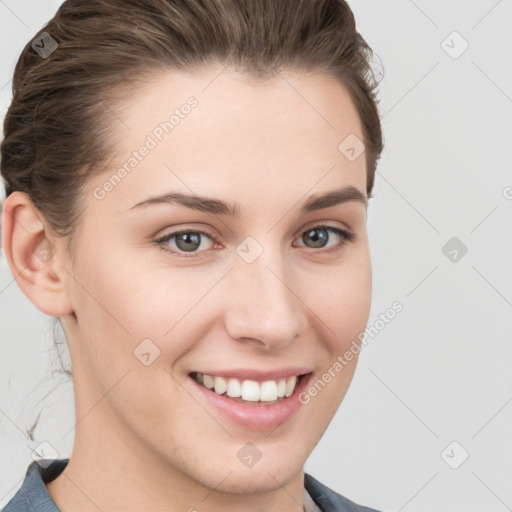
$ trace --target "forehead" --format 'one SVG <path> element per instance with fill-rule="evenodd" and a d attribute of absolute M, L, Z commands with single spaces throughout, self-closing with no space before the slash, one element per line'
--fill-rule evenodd
<path fill-rule="evenodd" d="M 339 147 L 348 136 L 363 140 L 358 113 L 346 88 L 334 78 L 322 74 L 311 75 L 281 72 L 267 81 L 254 83 L 230 69 L 216 68 L 185 74 L 168 71 L 156 75 L 127 100 L 119 100 L 112 135 L 116 141 L 116 153 L 111 169 L 93 180 L 91 187 L 102 186 L 111 175 L 117 174 L 109 188 L 109 198 L 115 197 L 118 209 L 129 208 L 137 198 L 169 188 L 230 198 L 232 193 L 240 196 L 240 188 L 258 191 L 273 189 L 277 200 L 282 194 L 303 195 L 317 183 L 319 191 L 347 185 L 355 186 L 364 193 L 366 189 L 366 169 L 364 153 L 355 160 L 348 159 Z"/>

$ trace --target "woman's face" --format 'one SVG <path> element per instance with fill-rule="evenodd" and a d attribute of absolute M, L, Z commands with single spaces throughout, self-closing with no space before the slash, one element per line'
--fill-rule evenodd
<path fill-rule="evenodd" d="M 366 326 L 370 308 L 371 274 L 366 225 L 366 179 L 365 154 L 357 144 L 363 138 L 359 118 L 346 89 L 331 77 L 284 74 L 264 83 L 253 84 L 226 68 L 186 74 L 165 73 L 121 106 L 116 115 L 112 134 L 120 142 L 111 170 L 91 179 L 86 186 L 85 208 L 76 240 L 77 252 L 74 266 L 66 259 L 66 291 L 75 314 L 62 317 L 71 352 L 76 398 L 75 452 L 85 454 L 87 450 L 105 450 L 122 465 L 158 468 L 183 480 L 230 492 L 257 492 L 278 488 L 296 476 L 328 425 L 347 390 L 355 368 L 356 354 L 349 363 L 344 355 Z M 221 396 L 226 385 L 231 395 L 243 394 L 243 398 Z M 293 377 L 303 375 L 292 394 Z M 313 200 L 337 192 L 322 202 Z"/>

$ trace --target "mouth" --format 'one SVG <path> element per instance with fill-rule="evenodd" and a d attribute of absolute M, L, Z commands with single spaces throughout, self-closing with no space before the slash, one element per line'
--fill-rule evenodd
<path fill-rule="evenodd" d="M 302 404 L 299 398 L 301 392 L 306 388 L 313 373 L 306 368 L 295 368 L 272 373 L 265 373 L 246 371 L 223 372 L 223 375 L 216 375 L 212 372 L 204 373 L 195 371 L 188 374 L 193 392 L 205 405 L 207 409 L 211 409 L 214 417 L 221 416 L 238 425 L 253 430 L 272 430 L 290 420 L 300 409 Z"/>
<path fill-rule="evenodd" d="M 234 377 L 227 377 L 204 374 L 197 372 L 192 372 L 190 375 L 197 383 L 221 396 L 224 396 L 237 402 L 252 406 L 263 405 L 270 405 L 278 403 L 284 400 L 292 395 L 300 380 L 307 374 L 295 375 L 284 378 L 261 381 L 249 379 L 241 379 Z"/>

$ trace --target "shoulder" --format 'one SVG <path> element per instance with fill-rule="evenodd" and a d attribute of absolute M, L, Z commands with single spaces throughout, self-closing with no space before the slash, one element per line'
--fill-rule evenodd
<path fill-rule="evenodd" d="M 306 489 L 316 504 L 320 507 L 323 512 L 380 512 L 375 509 L 370 508 L 360 505 L 337 493 L 321 483 L 309 474 L 305 473 L 304 476 L 304 484 Z"/>
<path fill-rule="evenodd" d="M 32 462 L 28 467 L 22 484 L 16 493 L 7 504 L 0 512 L 59 512 L 59 510 L 46 489 L 45 483 L 54 479 L 63 471 L 69 460 L 70 459 L 58 459 L 52 461 L 48 459 Z"/>

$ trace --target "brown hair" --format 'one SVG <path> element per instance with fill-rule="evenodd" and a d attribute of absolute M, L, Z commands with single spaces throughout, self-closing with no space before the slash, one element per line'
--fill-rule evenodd
<path fill-rule="evenodd" d="M 37 36 L 25 46 L 15 68 L 13 84 L 13 98 L 4 120 L 4 138 L 1 145 L 1 171 L 7 195 L 16 190 L 26 192 L 57 235 L 67 236 L 68 249 L 73 257 L 73 235 L 77 229 L 81 211 L 82 187 L 88 177 L 107 168 L 115 147 L 113 107 L 117 101 L 125 100 L 130 85 L 162 70 L 190 71 L 215 62 L 230 65 L 251 79 L 262 80 L 275 76 L 280 69 L 290 69 L 306 72 L 323 72 L 338 78 L 349 91 L 360 118 L 364 138 L 367 174 L 367 195 L 371 195 L 377 162 L 383 147 L 381 127 L 375 92 L 378 82 L 371 66 L 373 52 L 356 29 L 354 15 L 344 0 L 66 0 Z M 51 54 L 42 56 L 35 44 L 45 32 L 46 50 L 58 45 Z"/>

